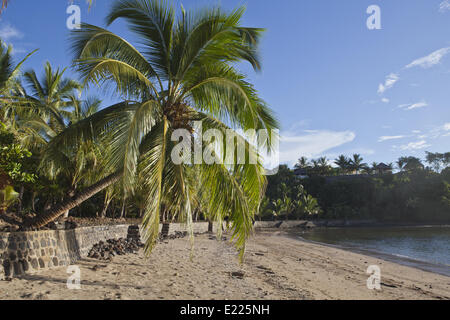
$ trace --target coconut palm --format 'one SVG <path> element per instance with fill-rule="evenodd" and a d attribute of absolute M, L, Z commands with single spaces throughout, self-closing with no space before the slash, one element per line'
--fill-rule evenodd
<path fill-rule="evenodd" d="M 331 168 L 326 157 L 322 157 L 320 158 L 311 160 L 311 165 L 310 170 L 311 174 L 316 175 L 322 176 L 330 174 L 331 170 Z"/>
<path fill-rule="evenodd" d="M 19 115 L 18 126 L 18 130 L 23 145 L 32 150 L 40 153 L 50 140 L 66 129 L 73 116 L 78 116 L 77 112 L 72 114 L 73 109 L 77 110 L 76 92 L 81 90 L 81 85 L 76 81 L 64 77 L 65 70 L 53 69 L 48 61 L 44 67 L 44 74 L 41 81 L 34 70 L 29 71 L 24 74 L 24 79 L 26 88 L 29 93 L 25 91 L 22 97 L 18 97 L 14 104 L 16 113 Z"/>
<path fill-rule="evenodd" d="M 295 165 L 295 168 L 298 169 L 306 169 L 309 165 L 308 159 L 307 158 L 303 156 L 304 157 L 301 157 Z"/>
<path fill-rule="evenodd" d="M 85 24 L 73 32 L 73 48 L 77 58 L 75 64 L 86 84 L 96 83 L 105 88 L 113 88 L 125 101 L 102 110 L 84 120 L 72 125 L 52 141 L 47 152 L 51 154 L 55 148 L 76 143 L 80 140 L 100 139 L 112 149 L 104 164 L 114 172 L 75 197 L 32 220 L 29 226 L 40 227 L 114 183 L 122 181 L 125 193 L 133 193 L 137 175 L 147 191 L 143 223 L 148 253 L 157 239 L 160 216 L 168 212 L 185 222 L 191 231 L 193 204 L 205 201 L 209 218 L 219 221 L 229 214 L 236 246 L 243 252 L 245 242 L 252 230 L 252 220 L 259 207 L 266 183 L 260 158 L 255 148 L 243 137 L 236 133 L 237 140 L 244 144 L 246 154 L 258 160 L 256 164 L 222 164 L 223 154 L 214 154 L 215 164 L 176 164 L 170 158 L 176 143 L 170 138 L 176 129 L 184 129 L 189 133 L 201 134 L 210 128 L 224 132 L 229 129 L 265 129 L 269 131 L 278 126 L 267 106 L 258 96 L 256 90 L 234 66 L 238 61 L 248 61 L 257 71 L 261 68 L 257 52 L 261 29 L 241 27 L 240 22 L 245 9 L 239 8 L 228 14 L 219 9 L 207 9 L 197 12 L 182 11 L 178 19 L 173 8 L 161 1 L 141 0 L 116 0 L 107 18 L 108 25 L 123 18 L 141 43 L 141 51 L 119 36 L 103 28 Z M 219 143 L 202 146 L 203 151 L 213 155 Z M 270 152 L 271 143 L 265 146 Z"/>
<path fill-rule="evenodd" d="M 16 65 L 14 64 L 11 52 L 12 52 L 12 46 L 6 46 L 4 42 L 0 40 L 0 121 L 11 125 L 11 121 L 14 117 L 13 109 L 10 107 L 15 96 L 23 92 L 23 88 L 21 87 L 19 79 L 21 68 L 24 63 L 36 50 L 27 55 L 27 56 Z"/>
<path fill-rule="evenodd" d="M 275 218 L 279 216 L 283 213 L 285 207 L 284 204 L 283 200 L 279 199 L 272 201 L 272 217 Z"/>
<path fill-rule="evenodd" d="M 367 168 L 369 173 L 371 174 L 375 174 L 377 173 L 379 169 L 379 165 L 380 165 L 379 163 L 374 161 L 375 162 L 372 162 L 371 166 Z"/>
<path fill-rule="evenodd" d="M 83 101 L 78 99 L 78 93 L 81 89 L 81 85 L 76 81 L 64 77 L 65 70 L 55 69 L 49 63 L 45 63 L 43 78 L 39 79 L 35 71 L 29 71 L 24 74 L 26 89 L 21 97 L 16 97 L 13 106 L 18 117 L 16 130 L 21 138 L 21 143 L 42 158 L 40 168 L 43 174 L 60 185 L 68 186 L 58 189 L 60 194 L 53 194 L 53 198 L 58 197 L 62 199 L 73 196 L 80 185 L 88 183 L 101 172 L 100 157 L 105 151 L 94 141 L 88 141 L 74 145 L 58 148 L 51 155 L 51 159 L 46 158 L 49 154 L 43 152 L 51 140 L 66 129 L 72 124 L 90 116 L 98 111 L 101 101 L 92 97 Z M 69 210 L 64 214 L 68 216 Z"/>
<path fill-rule="evenodd" d="M 301 209 L 303 213 L 310 216 L 320 214 L 322 210 L 321 209 L 318 203 L 318 200 L 310 195 L 305 195 L 301 201 L 302 203 Z"/>
<path fill-rule="evenodd" d="M 350 160 L 350 168 L 352 171 L 353 172 L 357 174 L 365 168 L 367 167 L 367 163 L 363 163 L 363 158 L 358 154 L 354 154 L 352 158 Z"/>
<path fill-rule="evenodd" d="M 341 155 L 336 159 L 335 159 L 334 163 L 339 167 L 341 174 L 347 174 L 349 170 L 350 164 L 350 159 L 348 159 L 345 155 Z"/>
<path fill-rule="evenodd" d="M 400 157 L 396 162 L 397 167 L 401 172 L 405 170 L 405 166 L 407 162 L 407 158 L 405 157 Z"/>
<path fill-rule="evenodd" d="M 297 199 L 295 202 L 296 210 L 300 213 L 307 216 L 318 214 L 322 211 L 318 203 L 317 199 L 308 194 L 302 185 L 300 185 L 297 189 Z"/>
<path fill-rule="evenodd" d="M 322 168 L 328 167 L 328 161 L 326 157 L 320 157 L 318 160 L 318 162 L 319 166 L 324 167 Z"/>

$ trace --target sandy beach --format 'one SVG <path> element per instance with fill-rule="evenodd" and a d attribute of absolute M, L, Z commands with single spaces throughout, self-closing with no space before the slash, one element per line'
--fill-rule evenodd
<path fill-rule="evenodd" d="M 149 259 L 145 259 L 142 252 L 123 256 L 117 256 L 110 262 L 87 259 L 78 262 L 81 272 L 81 290 L 69 290 L 66 285 L 68 276 L 66 268 L 59 268 L 29 275 L 9 281 L 0 281 L 0 299 L 77 299 L 100 300 L 159 299 L 252 300 L 268 299 L 283 300 L 287 299 L 302 300 L 343 299 L 450 299 L 450 278 L 366 256 L 330 247 L 295 240 L 280 232 L 259 232 L 249 241 L 245 263 L 239 264 L 236 252 L 228 242 L 219 242 L 209 235 L 200 235 L 195 238 L 194 260 L 189 260 L 190 248 L 188 239 L 177 239 L 164 242 L 158 245 Z M 378 265 L 381 269 L 381 278 L 382 286 L 380 291 L 367 289 L 366 282 L 369 276 L 366 272 L 368 265 Z"/>

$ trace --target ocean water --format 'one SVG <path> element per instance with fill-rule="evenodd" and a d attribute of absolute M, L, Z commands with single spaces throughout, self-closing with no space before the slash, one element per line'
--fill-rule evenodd
<path fill-rule="evenodd" d="M 450 277 L 450 226 L 434 227 L 436 226 L 423 226 L 421 227 L 388 227 L 366 228 L 319 228 L 301 233 L 300 237 L 311 241 L 334 245 L 362 253 L 373 255 L 392 261 L 434 272 L 444 274 Z"/>

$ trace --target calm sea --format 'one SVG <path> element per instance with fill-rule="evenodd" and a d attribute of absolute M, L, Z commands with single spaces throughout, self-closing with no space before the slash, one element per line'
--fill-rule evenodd
<path fill-rule="evenodd" d="M 436 226 L 424 227 L 354 228 L 319 228 L 301 233 L 301 237 L 311 241 L 334 245 L 355 251 L 375 256 L 399 263 L 450 276 L 450 226 L 434 227 Z"/>

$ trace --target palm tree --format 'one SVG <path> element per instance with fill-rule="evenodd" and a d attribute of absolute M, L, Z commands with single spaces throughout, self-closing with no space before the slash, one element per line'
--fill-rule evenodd
<path fill-rule="evenodd" d="M 295 211 L 296 205 L 295 201 L 290 198 L 291 197 L 286 196 L 282 199 L 283 205 L 283 210 L 282 210 L 285 216 L 285 219 L 288 220 L 292 213 Z"/>
<path fill-rule="evenodd" d="M 396 162 L 397 166 L 400 171 L 404 171 L 406 163 L 407 163 L 407 158 L 405 157 L 400 157 Z"/>
<path fill-rule="evenodd" d="M 279 199 L 272 201 L 272 217 L 275 218 L 279 216 L 283 213 L 284 207 L 284 205 L 283 200 Z"/>
<path fill-rule="evenodd" d="M 334 163 L 339 167 L 341 174 L 347 174 L 350 166 L 350 159 L 348 159 L 345 155 L 341 155 L 336 159 L 335 159 Z"/>
<path fill-rule="evenodd" d="M 318 159 L 318 163 L 320 168 L 320 171 L 321 175 L 326 175 L 330 174 L 332 168 L 331 167 L 328 162 L 328 160 L 326 157 L 322 157 Z"/>
<path fill-rule="evenodd" d="M 308 167 L 309 165 L 308 159 L 307 158 L 303 156 L 304 157 L 301 157 L 295 165 L 295 168 L 298 169 L 304 169 Z"/>
<path fill-rule="evenodd" d="M 372 162 L 370 170 L 372 174 L 375 174 L 378 170 L 379 163 L 375 162 Z"/>
<path fill-rule="evenodd" d="M 318 159 L 319 166 L 323 167 L 327 167 L 328 165 L 328 161 L 326 157 L 322 157 Z"/>
<path fill-rule="evenodd" d="M 321 209 L 318 203 L 318 200 L 310 195 L 305 195 L 303 199 L 301 200 L 302 204 L 301 208 L 304 214 L 311 216 L 312 215 L 316 215 L 320 214 L 322 210 Z"/>
<path fill-rule="evenodd" d="M 11 54 L 12 50 L 12 46 L 6 47 L 5 43 L 0 40 L 0 121 L 9 125 L 13 122 L 14 116 L 11 106 L 15 96 L 23 92 L 23 88 L 21 87 L 19 79 L 21 68 L 25 62 L 36 50 L 30 53 L 22 60 L 18 64 L 14 66 L 13 59 Z"/>
<path fill-rule="evenodd" d="M 113 173 L 76 196 L 39 216 L 29 223 L 29 227 L 40 227 L 116 182 L 122 181 L 125 193 L 133 193 L 137 173 L 145 185 L 146 203 L 143 221 L 147 254 L 152 249 L 158 234 L 160 217 L 168 212 L 176 216 L 192 230 L 192 210 L 199 197 L 206 203 L 208 218 L 219 221 L 230 215 L 234 242 L 243 255 L 246 240 L 252 232 L 252 220 L 259 207 L 266 185 L 261 159 L 254 147 L 238 134 L 237 139 L 244 144 L 247 155 L 259 160 L 254 164 L 196 164 L 175 164 L 169 156 L 176 145 L 170 138 L 176 129 L 185 129 L 191 133 L 203 134 L 209 128 L 224 132 L 229 129 L 265 129 L 269 131 L 279 126 L 265 103 L 259 98 L 255 89 L 234 66 L 236 62 L 246 61 L 259 71 L 258 44 L 262 29 L 240 27 L 243 7 L 226 14 L 221 9 L 208 9 L 195 13 L 183 10 L 177 20 L 174 8 L 159 0 L 116 0 L 107 18 L 108 25 L 119 19 L 124 19 L 142 44 L 142 51 L 112 32 L 92 25 L 84 24 L 73 33 L 73 48 L 77 58 L 76 65 L 86 84 L 93 83 L 112 88 L 127 100 L 102 110 L 91 116 L 72 125 L 50 143 L 48 150 L 50 154 L 57 148 L 77 143 L 81 140 L 99 140 L 111 147 L 111 154 L 106 157 L 105 164 Z M 206 153 L 216 149 L 217 143 L 201 147 Z M 271 142 L 265 146 L 271 150 Z M 194 126 L 201 122 L 202 128 Z"/>
<path fill-rule="evenodd" d="M 16 130 L 21 138 L 22 144 L 34 152 L 33 154 L 38 155 L 41 161 L 40 170 L 49 178 L 54 181 L 58 180 L 60 185 L 68 186 L 59 190 L 59 195 L 54 194 L 52 198 L 58 197 L 62 198 L 74 196 L 77 189 L 82 183 L 88 183 L 100 173 L 100 158 L 106 151 L 93 141 L 89 141 L 56 149 L 51 155 L 44 152 L 51 140 L 68 128 L 72 124 L 90 116 L 98 111 L 101 101 L 92 97 L 82 102 L 77 97 L 82 85 L 73 80 L 64 77 L 65 70 L 53 69 L 50 63 L 46 63 L 44 69 L 44 75 L 40 81 L 35 71 L 29 71 L 24 74 L 26 89 L 21 97 L 17 97 L 12 105 L 18 117 Z M 68 216 L 70 211 L 66 211 L 64 216 Z"/>
<path fill-rule="evenodd" d="M 362 170 L 367 167 L 367 163 L 363 163 L 363 158 L 358 154 L 354 154 L 352 158 L 350 160 L 350 168 L 352 171 L 353 172 L 357 174 Z"/>
<path fill-rule="evenodd" d="M 264 197 L 262 201 L 261 200 L 260 208 L 257 214 L 259 221 L 260 221 L 265 218 L 272 216 L 273 217 L 272 211 L 271 208 L 272 203 L 271 203 L 269 198 L 268 197 Z"/>
<path fill-rule="evenodd" d="M 309 216 L 321 213 L 321 209 L 318 203 L 317 199 L 308 194 L 302 185 L 300 185 L 297 189 L 297 199 L 295 202 L 295 210 L 304 216 Z M 297 217 L 300 218 L 300 216 Z"/>
<path fill-rule="evenodd" d="M 74 121 L 73 117 L 81 117 L 78 111 L 80 102 L 76 100 L 77 91 L 81 90 L 81 84 L 71 79 L 63 78 L 66 70 L 53 69 L 48 61 L 44 67 L 44 75 L 41 82 L 38 78 L 35 71 L 29 71 L 24 74 L 25 83 L 30 94 L 24 92 L 23 97 L 19 97 L 14 104 L 16 112 L 19 116 L 19 121 L 18 130 L 22 140 L 22 144 L 31 150 L 41 152 L 49 141 L 65 130 L 70 122 Z"/>

